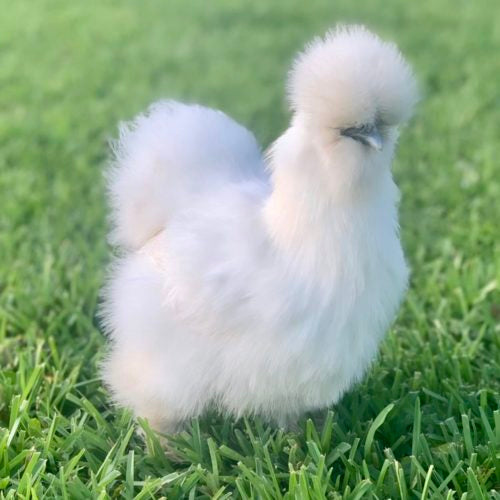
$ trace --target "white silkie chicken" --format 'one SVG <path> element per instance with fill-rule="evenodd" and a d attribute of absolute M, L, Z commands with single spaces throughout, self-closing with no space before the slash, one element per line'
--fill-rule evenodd
<path fill-rule="evenodd" d="M 416 96 L 413 74 L 395 45 L 384 42 L 361 26 L 341 27 L 314 41 L 296 58 L 289 76 L 288 93 L 293 115 L 291 124 L 264 158 L 252 134 L 220 111 L 171 101 L 158 103 L 121 129 L 109 185 L 114 221 L 112 240 L 125 254 L 114 264 L 107 289 L 104 316 L 111 340 L 111 350 L 104 366 L 104 379 L 119 404 L 132 408 L 136 415 L 148 418 L 154 429 L 174 433 L 182 423 L 211 406 L 233 415 L 256 414 L 283 425 L 303 412 L 333 404 L 364 373 L 377 352 L 378 345 L 394 317 L 407 285 L 408 272 L 398 234 L 397 205 L 399 193 L 392 179 L 390 168 L 400 125 L 409 118 Z"/>

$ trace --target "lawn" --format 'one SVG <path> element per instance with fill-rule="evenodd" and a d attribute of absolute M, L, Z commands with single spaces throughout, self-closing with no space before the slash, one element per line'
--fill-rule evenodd
<path fill-rule="evenodd" d="M 173 1 L 39 1 L 0 2 L 0 498 L 297 498 L 471 498 L 500 498 L 500 255 L 499 74 L 500 29 L 497 0 L 348 1 L 231 2 Z M 397 42 L 415 68 L 423 96 L 416 115 L 403 134 L 394 168 L 402 193 L 401 220 L 404 244 L 412 270 L 411 288 L 379 357 L 366 378 L 329 411 L 305 416 L 299 432 L 280 431 L 252 418 L 239 422 L 213 415 L 195 422 L 172 442 L 177 459 L 165 454 L 146 422 L 135 423 L 129 412 L 114 408 L 100 382 L 98 368 L 106 346 L 96 315 L 105 266 L 110 258 L 102 171 L 107 159 L 107 140 L 115 135 L 117 121 L 130 118 L 158 97 L 168 96 L 197 101 L 220 108 L 254 130 L 265 147 L 285 128 L 289 117 L 283 98 L 284 77 L 293 54 L 305 41 L 338 21 L 360 21 Z M 147 436 L 144 443 L 135 431 L 140 426 Z"/>

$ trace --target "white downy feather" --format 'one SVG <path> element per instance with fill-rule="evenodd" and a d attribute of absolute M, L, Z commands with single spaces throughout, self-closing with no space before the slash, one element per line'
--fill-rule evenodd
<path fill-rule="evenodd" d="M 341 27 L 312 42 L 296 60 L 289 77 L 289 97 L 293 113 L 291 126 L 271 147 L 268 160 L 264 159 L 252 134 L 222 113 L 207 108 L 168 101 L 154 105 L 150 111 L 122 129 L 109 182 L 114 224 L 111 241 L 125 249 L 125 255 L 114 264 L 106 291 L 104 315 L 111 342 L 110 352 L 102 374 L 118 403 L 132 408 L 137 415 L 147 417 L 156 429 L 173 432 L 179 424 L 213 406 L 237 416 L 257 413 L 282 425 L 304 411 L 333 404 L 368 368 L 405 292 L 408 273 L 399 239 L 397 215 L 398 192 L 389 172 L 399 125 L 409 118 L 415 99 L 415 86 L 411 71 L 394 45 L 385 43 L 362 27 Z M 384 138 L 381 152 L 340 133 L 345 129 L 376 122 Z"/>

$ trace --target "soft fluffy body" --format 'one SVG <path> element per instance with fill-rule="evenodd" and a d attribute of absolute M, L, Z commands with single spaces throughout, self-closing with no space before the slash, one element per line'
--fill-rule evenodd
<path fill-rule="evenodd" d="M 283 425 L 304 411 L 333 404 L 365 371 L 377 352 L 377 347 L 394 316 L 406 287 L 408 273 L 398 235 L 397 208 L 398 192 L 389 172 L 399 125 L 409 117 L 416 96 L 412 73 L 393 44 L 386 44 L 362 27 L 340 28 L 313 42 L 295 61 L 289 79 L 289 96 L 293 113 L 292 123 L 264 159 L 252 134 L 219 111 L 170 101 L 155 104 L 148 112 L 122 128 L 109 183 L 114 225 L 111 241 L 123 249 L 123 256 L 114 264 L 105 296 L 104 314 L 112 345 L 104 367 L 104 378 L 118 403 L 132 408 L 137 415 L 147 417 L 157 430 L 174 432 L 182 422 L 212 405 L 237 416 L 258 413 Z M 381 148 L 367 146 L 366 129 L 380 142 Z"/>

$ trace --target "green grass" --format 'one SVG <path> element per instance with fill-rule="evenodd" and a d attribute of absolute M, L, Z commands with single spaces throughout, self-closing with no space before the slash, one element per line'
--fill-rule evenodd
<path fill-rule="evenodd" d="M 436 0 L 351 2 L 347 0 L 270 2 L 133 1 L 0 1 L 0 498 L 239 498 L 471 498 L 500 498 L 500 251 L 499 247 L 500 195 L 498 144 L 500 100 L 498 90 L 500 31 L 497 1 Z M 282 131 L 288 119 L 283 97 L 284 75 L 294 52 L 313 35 L 339 20 L 359 20 L 397 41 L 415 67 L 424 96 L 416 116 L 402 137 L 394 172 L 402 191 L 401 219 L 405 247 L 413 270 L 410 292 L 369 376 L 331 410 L 304 417 L 301 432 L 282 432 L 255 420 L 234 422 L 214 415 L 195 422 L 173 444 L 180 463 L 165 454 L 145 422 L 146 444 L 136 434 L 137 425 L 126 411 L 113 409 L 97 375 L 105 346 L 95 316 L 105 264 L 109 261 L 102 170 L 107 155 L 106 140 L 115 133 L 117 120 L 129 118 L 157 97 L 174 96 L 219 107 L 252 128 L 265 146 Z"/>

